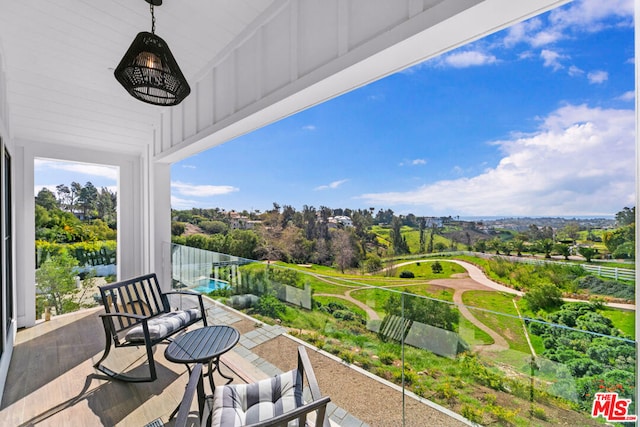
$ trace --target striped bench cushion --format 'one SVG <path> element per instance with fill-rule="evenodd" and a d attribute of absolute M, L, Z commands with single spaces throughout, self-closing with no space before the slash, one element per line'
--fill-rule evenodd
<path fill-rule="evenodd" d="M 302 390 L 302 379 L 297 377 L 297 370 L 292 370 L 276 376 L 250 384 L 239 384 L 220 386 L 216 387 L 213 398 L 213 404 L 212 425 L 225 427 L 236 426 L 242 426 L 267 420 L 297 408 L 303 405 Z M 289 427 L 297 426 L 297 421 L 289 423 Z"/>
<path fill-rule="evenodd" d="M 178 329 L 192 321 L 200 318 L 200 310 L 196 309 L 189 309 L 187 310 L 182 310 L 165 313 L 148 320 L 148 327 L 151 340 L 157 340 L 166 337 Z M 129 342 L 144 342 L 144 332 L 141 324 L 130 329 L 125 336 L 125 340 Z"/>

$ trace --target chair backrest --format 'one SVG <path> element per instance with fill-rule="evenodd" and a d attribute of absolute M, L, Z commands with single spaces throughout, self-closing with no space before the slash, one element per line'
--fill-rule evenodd
<path fill-rule="evenodd" d="M 315 427 L 326 427 L 330 426 L 326 413 L 326 407 L 330 400 L 328 396 L 322 397 L 309 359 L 304 346 L 298 346 L 298 366 L 297 370 L 287 372 L 278 376 L 286 375 L 291 376 L 292 372 L 296 378 L 295 383 L 295 389 L 305 376 L 311 395 L 310 402 L 301 402 L 300 406 L 294 408 L 284 413 L 265 420 L 260 421 L 246 427 L 258 427 L 287 426 L 290 421 L 297 421 L 298 426 L 308 426 L 309 416 L 315 412 Z M 189 382 L 178 411 L 175 427 L 186 427 L 194 396 L 198 396 L 199 410 L 199 422 L 209 424 L 212 420 L 214 424 L 221 422 L 221 418 L 214 414 L 223 407 L 221 406 L 216 407 L 224 398 L 226 388 L 243 387 L 245 385 L 229 385 L 216 387 L 216 392 L 213 398 L 208 398 L 205 403 L 202 381 L 201 367 L 196 365 L 190 377 Z M 259 382 L 251 384 L 250 387 L 256 386 L 261 390 L 273 386 L 274 382 L 272 378 L 268 378 Z M 237 393 L 229 390 L 235 399 L 241 399 L 241 392 L 236 388 Z M 282 379 L 281 384 L 289 381 Z M 242 405 L 239 401 L 234 403 Z M 274 383 L 280 383 L 277 379 Z"/>
<path fill-rule="evenodd" d="M 165 313 L 170 311 L 170 309 L 167 297 L 162 292 L 155 273 L 149 274 L 123 281 L 105 285 L 99 287 L 102 300 L 106 313 L 120 313 L 141 315 L 147 317 L 152 317 L 161 313 Z M 122 317 L 117 317 L 117 319 L 113 324 L 114 329 L 111 333 L 116 334 L 141 322 L 137 319 Z"/>

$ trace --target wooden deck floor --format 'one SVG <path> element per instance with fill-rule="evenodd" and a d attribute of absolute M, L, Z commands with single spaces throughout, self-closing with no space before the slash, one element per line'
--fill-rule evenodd
<path fill-rule="evenodd" d="M 93 309 L 54 318 L 48 322 L 42 322 L 31 328 L 19 330 L 0 410 L 0 426 L 143 426 L 159 418 L 167 425 L 168 416 L 181 400 L 188 377 L 186 367 L 166 361 L 164 357 L 164 346 L 158 346 L 155 353 L 158 375 L 158 379 L 151 383 L 140 383 L 132 384 L 106 380 L 98 374 L 93 365 L 101 355 L 104 347 L 104 332 L 97 314 L 101 309 Z M 237 372 L 243 363 L 236 355 L 230 354 L 221 360 Z M 236 382 L 250 380 L 258 373 L 246 372 L 239 375 L 235 371 Z M 114 349 L 112 353 L 128 349 Z"/>

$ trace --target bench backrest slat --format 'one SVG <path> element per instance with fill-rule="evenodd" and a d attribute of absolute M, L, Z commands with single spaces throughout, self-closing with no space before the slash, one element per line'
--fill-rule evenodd
<path fill-rule="evenodd" d="M 132 279 L 106 285 L 100 287 L 101 296 L 106 313 L 121 313 L 141 315 L 148 317 L 152 317 L 156 315 L 170 311 L 168 300 L 164 298 L 156 275 L 152 273 Z M 139 320 L 122 317 L 116 317 L 117 321 L 113 323 L 114 330 L 111 332 L 115 335 L 122 331 L 138 324 Z"/>

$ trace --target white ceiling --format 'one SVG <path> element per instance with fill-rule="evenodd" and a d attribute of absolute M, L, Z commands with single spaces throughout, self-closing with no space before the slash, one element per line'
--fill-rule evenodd
<path fill-rule="evenodd" d="M 156 33 L 168 43 L 193 92 L 180 107 L 158 107 L 135 100 L 117 82 L 112 73 L 138 32 L 152 30 L 149 4 L 143 0 L 0 0 L 0 83 L 5 72 L 7 92 L 9 137 L 13 140 L 100 149 L 120 153 L 144 153 L 152 147 L 152 157 L 162 153 L 166 162 L 207 148 L 410 65 L 456 47 L 570 0 L 275 0 L 165 0 L 163 5 L 155 8 Z"/>
<path fill-rule="evenodd" d="M 151 17 L 148 3 L 143 0 L 0 0 L 0 51 L 3 55 L 8 87 L 7 99 L 10 106 L 9 127 L 11 137 L 16 139 L 116 149 L 134 152 L 140 151 L 153 139 L 153 127 L 157 125 L 160 108 L 137 101 L 126 92 L 113 77 L 113 70 L 139 31 L 151 31 Z M 274 0 L 165 0 L 163 5 L 155 8 L 156 33 L 168 43 L 186 78 L 192 82 L 232 40 L 252 26 L 261 14 L 273 4 Z"/>

